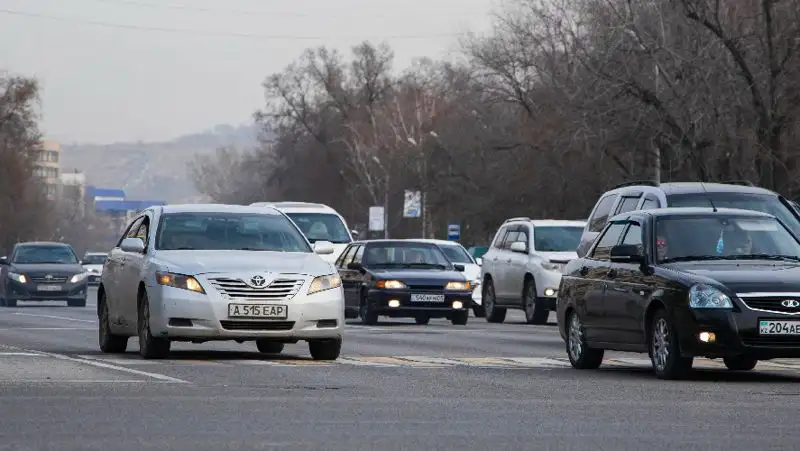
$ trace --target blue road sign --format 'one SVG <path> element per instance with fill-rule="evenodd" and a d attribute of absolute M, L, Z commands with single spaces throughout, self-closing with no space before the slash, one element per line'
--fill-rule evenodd
<path fill-rule="evenodd" d="M 447 237 L 448 240 L 457 241 L 460 239 L 460 224 L 456 224 L 452 223 L 454 224 L 448 224 Z"/>

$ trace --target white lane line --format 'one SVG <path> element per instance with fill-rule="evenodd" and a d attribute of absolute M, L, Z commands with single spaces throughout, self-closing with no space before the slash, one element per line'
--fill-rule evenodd
<path fill-rule="evenodd" d="M 524 357 L 507 357 L 503 360 L 508 360 L 522 365 L 537 368 L 562 368 L 571 366 L 570 363 L 552 358 L 540 358 L 532 357 L 528 358 Z"/>
<path fill-rule="evenodd" d="M 69 380 L 47 379 L 20 379 L 6 380 L 0 379 L 0 384 L 16 384 L 20 383 L 25 384 L 33 383 L 52 384 L 60 384 L 64 383 L 77 384 L 97 384 L 104 383 L 108 384 L 127 383 L 154 383 L 150 381 L 138 379 L 136 380 Z"/>
<path fill-rule="evenodd" d="M 42 356 L 42 354 L 30 352 L 0 352 L 0 357 L 7 356 Z"/>
<path fill-rule="evenodd" d="M 160 380 L 178 383 L 190 384 L 191 382 L 161 374 L 143 371 L 116 365 L 108 364 L 97 360 L 76 358 L 61 354 L 45 352 L 41 351 L 41 354 L 58 359 L 68 361 L 75 363 L 85 364 L 101 368 L 113 370 Z"/>
<path fill-rule="evenodd" d="M 29 330 L 38 331 L 97 331 L 97 328 L 87 328 L 65 327 L 12 327 L 10 328 L 0 328 L 0 331 Z"/>
<path fill-rule="evenodd" d="M 23 316 L 36 317 L 65 320 L 72 321 L 90 323 L 94 324 L 98 322 L 95 320 L 87 320 L 68 317 L 63 316 L 49 315 L 45 315 L 25 313 L 21 313 L 17 312 L 18 313 L 12 313 L 12 315 Z"/>

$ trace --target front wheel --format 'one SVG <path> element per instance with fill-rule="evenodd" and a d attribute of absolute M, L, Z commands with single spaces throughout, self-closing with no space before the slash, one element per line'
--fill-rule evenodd
<path fill-rule="evenodd" d="M 653 318 L 650 333 L 650 350 L 652 366 L 657 377 L 663 379 L 681 379 L 686 377 L 690 373 L 694 358 L 681 356 L 676 333 L 673 326 L 673 323 L 663 309 L 656 312 Z"/>
<path fill-rule="evenodd" d="M 485 317 L 487 322 L 494 323 L 500 323 L 504 322 L 506 315 L 506 308 L 496 307 L 495 289 L 491 280 L 487 280 L 484 286 L 484 292 L 482 298 L 482 304 L 485 310 Z"/>
<path fill-rule="evenodd" d="M 525 286 L 523 292 L 523 299 L 525 316 L 527 324 L 542 325 L 546 326 L 550 311 L 541 304 L 537 302 L 537 295 L 535 282 L 531 279 L 530 279 L 525 282 Z"/>
<path fill-rule="evenodd" d="M 340 356 L 342 342 L 341 338 L 327 340 L 311 341 L 309 343 L 309 350 L 311 355 L 314 360 L 335 360 Z"/>
<path fill-rule="evenodd" d="M 360 305 L 360 317 L 362 325 L 373 325 L 377 324 L 378 318 L 377 313 L 373 310 L 371 305 L 367 297 L 366 293 L 362 293 Z"/>
<path fill-rule="evenodd" d="M 592 348 L 588 345 L 585 334 L 585 330 L 576 311 L 571 311 L 567 319 L 566 348 L 569 360 L 574 369 L 596 369 L 601 366 L 604 355 L 604 350 Z"/>
<path fill-rule="evenodd" d="M 171 342 L 168 338 L 157 338 L 152 336 L 149 326 L 150 319 L 149 300 L 147 294 L 143 293 L 140 302 L 138 320 L 138 334 L 140 351 L 140 355 L 145 359 L 164 359 L 169 355 Z"/>
<path fill-rule="evenodd" d="M 279 354 L 283 351 L 284 347 L 284 343 L 271 341 L 267 340 L 260 339 L 256 341 L 256 345 L 259 352 L 267 354 Z"/>

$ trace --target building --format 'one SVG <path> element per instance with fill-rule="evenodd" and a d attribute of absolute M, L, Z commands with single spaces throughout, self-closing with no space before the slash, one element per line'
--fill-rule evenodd
<path fill-rule="evenodd" d="M 85 218 L 87 211 L 87 182 L 86 175 L 76 170 L 73 172 L 62 172 L 60 175 L 60 192 L 59 197 L 64 207 L 74 211 L 79 218 Z"/>
<path fill-rule="evenodd" d="M 44 183 L 45 193 L 49 199 L 54 200 L 58 197 L 60 182 L 60 161 L 61 147 L 57 142 L 44 140 L 36 150 L 36 154 L 34 158 L 34 174 L 42 179 Z"/>
<path fill-rule="evenodd" d="M 126 226 L 140 211 L 151 206 L 166 205 L 165 201 L 147 200 L 127 200 L 124 190 L 118 189 L 98 188 L 88 185 L 86 192 L 87 201 L 94 213 L 95 218 L 101 223 L 103 228 L 107 231 L 104 240 L 116 242 Z"/>

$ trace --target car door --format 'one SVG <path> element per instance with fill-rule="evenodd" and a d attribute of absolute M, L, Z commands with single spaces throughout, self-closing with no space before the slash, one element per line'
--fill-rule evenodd
<path fill-rule="evenodd" d="M 121 319 L 127 324 L 135 324 L 138 318 L 138 307 L 137 302 L 139 282 L 142 280 L 142 271 L 149 243 L 149 235 L 150 217 L 143 214 L 141 223 L 132 237 L 142 239 L 145 245 L 145 253 L 125 252 L 125 262 L 122 271 L 122 276 L 120 279 L 120 295 L 119 299 L 121 300 L 120 311 L 123 316 Z"/>
<path fill-rule="evenodd" d="M 345 299 L 345 308 L 349 309 L 353 308 L 358 309 L 357 291 L 359 282 L 359 272 L 354 270 L 348 269 L 347 265 L 352 262 L 355 252 L 363 245 L 358 244 L 351 245 L 343 251 L 342 255 L 339 260 L 338 269 L 341 277 Z"/>
<path fill-rule="evenodd" d="M 134 237 L 140 226 L 143 219 L 142 217 L 136 217 L 125 230 L 115 247 L 111 250 L 104 266 L 102 278 L 103 285 L 106 295 L 106 300 L 110 321 L 114 323 L 118 323 L 121 316 L 122 294 L 122 280 L 126 263 L 126 252 L 122 251 L 120 247 L 122 241 L 126 238 Z"/>
<path fill-rule="evenodd" d="M 497 284 L 500 279 L 497 273 L 498 269 L 498 259 L 500 255 L 500 249 L 508 231 L 508 226 L 503 226 L 498 231 L 489 248 L 482 258 L 481 275 L 482 282 L 485 282 L 486 275 L 488 275 L 492 278 L 493 284 L 495 287 L 495 296 L 497 296 Z"/>
<path fill-rule="evenodd" d="M 609 279 L 609 272 L 611 268 L 610 255 L 611 248 L 617 244 L 622 237 L 627 224 L 623 222 L 613 222 L 601 233 L 594 248 L 590 249 L 590 255 L 585 259 L 586 265 L 579 271 L 586 284 L 586 291 L 583 297 L 578 299 L 578 310 L 587 331 L 587 337 L 590 341 L 603 342 L 609 342 L 609 334 L 605 320 L 606 316 L 604 300 Z"/>
<path fill-rule="evenodd" d="M 615 332 L 608 337 L 618 343 L 635 344 L 644 343 L 644 336 L 641 324 L 644 313 L 644 297 L 649 297 L 652 291 L 643 281 L 643 275 L 640 264 L 623 263 L 611 263 L 611 272 L 603 301 L 605 314 L 604 322 L 607 329 Z M 635 245 L 643 253 L 643 230 L 639 220 L 634 219 L 629 222 L 620 244 Z"/>
<path fill-rule="evenodd" d="M 523 296 L 522 297 L 525 275 L 528 271 L 531 250 L 532 246 L 530 225 L 526 224 L 522 224 L 516 227 L 517 233 L 517 241 L 522 242 L 525 246 L 525 253 L 515 252 L 509 251 L 511 259 L 511 263 L 508 267 L 506 275 L 506 283 L 509 287 L 509 296 L 513 299 L 515 295 L 519 304 L 524 305 Z"/>
<path fill-rule="evenodd" d="M 518 225 L 510 226 L 501 245 L 497 250 L 498 255 L 495 264 L 495 285 L 496 295 L 499 304 L 506 305 L 512 304 L 515 305 L 519 304 L 519 296 L 515 296 L 512 288 L 514 283 L 510 279 L 512 263 L 515 256 L 513 251 L 510 250 L 511 243 L 518 241 L 519 231 Z"/>

